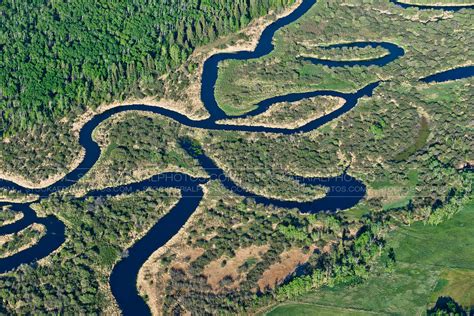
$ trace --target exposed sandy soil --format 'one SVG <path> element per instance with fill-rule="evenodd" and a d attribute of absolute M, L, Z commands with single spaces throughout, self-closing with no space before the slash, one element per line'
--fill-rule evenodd
<path fill-rule="evenodd" d="M 296 0 L 295 4 L 280 13 L 276 15 L 272 12 L 265 16 L 252 21 L 249 25 L 238 33 L 223 37 L 210 44 L 196 49 L 191 56 L 190 60 L 198 65 L 196 71 L 189 75 L 189 81 L 191 84 L 185 89 L 184 93 L 185 97 L 177 101 L 165 100 L 168 104 L 172 104 L 176 108 L 190 107 L 195 113 L 199 113 L 203 111 L 207 112 L 201 100 L 200 94 L 201 86 L 201 78 L 203 70 L 203 63 L 211 56 L 218 53 L 228 53 L 240 51 L 253 51 L 257 44 L 261 34 L 266 27 L 274 21 L 289 14 L 293 11 L 301 4 L 302 0 Z"/>
<path fill-rule="evenodd" d="M 107 307 L 108 308 L 101 313 L 104 315 L 112 315 L 116 316 L 121 315 L 120 309 L 115 300 L 111 291 L 109 282 L 107 282 L 98 284 L 100 289 L 111 302 Z M 127 249 L 132 246 L 135 242 L 143 237 L 155 223 L 154 221 L 139 234 L 133 233 L 129 235 L 128 243 L 122 246 Z M 46 257 L 43 258 L 38 261 L 38 264 L 42 265 L 46 265 L 51 264 L 50 257 L 60 252 L 64 247 L 66 243 L 63 243 L 59 248 L 55 250 Z M 38 206 L 38 204 L 33 204 L 32 208 L 37 212 L 38 216 L 46 216 L 42 210 Z M 165 215 L 171 208 L 175 206 L 179 199 L 176 199 L 175 203 L 170 204 L 166 209 L 163 209 L 163 215 Z M 180 190 L 173 188 L 167 188 L 166 191 L 177 194 L 176 196 L 180 197 Z M 129 195 L 126 194 L 113 197 L 111 198 L 115 200 L 119 200 L 127 197 Z M 100 271 L 108 277 L 110 277 L 111 270 L 105 270 Z M 64 217 L 60 217 L 59 219 L 64 222 L 67 227 L 71 226 Z M 157 207 L 157 211 L 162 209 L 162 205 Z M 143 269 L 143 266 L 138 276 L 138 280 Z"/>
<path fill-rule="evenodd" d="M 152 97 L 148 97 L 140 99 L 128 99 L 124 101 L 118 101 L 101 105 L 95 110 L 90 109 L 87 111 L 77 119 L 75 121 L 72 126 L 72 131 L 77 135 L 82 127 L 94 116 L 116 107 L 143 104 L 147 105 L 152 106 L 160 107 L 172 110 L 187 116 L 192 119 L 198 120 L 206 118 L 208 116 L 195 116 L 191 113 L 186 112 L 183 108 L 177 105 L 165 100 L 164 101 L 160 100 L 159 101 Z"/>
<path fill-rule="evenodd" d="M 173 165 L 164 166 L 147 161 L 141 162 L 140 169 L 133 170 L 131 176 L 123 177 L 125 176 L 111 176 L 107 169 L 109 161 L 103 160 L 102 155 L 99 160 L 78 183 L 78 184 L 70 189 L 70 192 L 76 195 L 84 194 L 89 188 L 100 189 L 142 181 L 154 175 L 167 172 L 178 172 L 190 175 L 196 177 L 208 177 L 207 173 L 199 166 L 190 170 Z M 96 129 L 93 136 L 99 145 L 102 151 L 109 145 L 111 141 L 107 132 L 107 127 L 101 124 Z M 126 116 L 134 113 L 146 117 L 156 117 L 156 115 L 151 113 L 139 111 L 131 111 L 117 114 L 111 117 L 107 122 L 107 126 L 112 126 L 124 120 Z"/>
<path fill-rule="evenodd" d="M 280 262 L 272 264 L 263 274 L 257 284 L 260 290 L 263 291 L 267 288 L 273 288 L 284 280 L 289 275 L 300 265 L 305 263 L 309 259 L 315 248 L 313 245 L 307 253 L 304 253 L 302 249 L 293 249 L 283 252 L 280 256 Z"/>
<path fill-rule="evenodd" d="M 186 264 L 183 259 L 180 265 L 188 264 L 197 258 L 204 251 L 201 249 L 191 249 L 185 246 L 188 235 L 189 228 L 193 226 L 197 218 L 203 210 L 200 205 L 178 232 L 164 246 L 157 249 L 148 259 L 139 271 L 137 279 L 137 288 L 140 295 L 147 297 L 148 304 L 153 315 L 162 315 L 160 309 L 163 303 L 165 287 L 169 279 L 169 274 L 162 269 L 160 261 L 165 254 L 170 250 L 175 254 L 184 258 L 189 257 Z M 208 193 L 206 186 L 203 186 L 204 197 L 203 200 L 205 200 Z"/>
<path fill-rule="evenodd" d="M 220 281 L 227 277 L 232 277 L 232 283 L 224 286 L 229 289 L 233 288 L 237 288 L 241 280 L 246 275 L 244 275 L 238 271 L 239 267 L 246 262 L 246 260 L 253 258 L 258 262 L 263 254 L 268 251 L 269 247 L 267 244 L 262 246 L 252 246 L 245 248 L 238 249 L 235 253 L 235 257 L 231 258 L 225 256 L 211 262 L 206 266 L 204 267 L 203 274 L 207 277 L 207 281 L 214 291 L 218 291 L 221 287 Z M 224 260 L 226 264 L 223 264 Z"/>
<path fill-rule="evenodd" d="M 389 203 L 397 201 L 401 199 L 406 196 L 407 193 L 406 193 L 402 187 L 389 187 L 381 189 L 374 189 L 369 187 L 367 190 L 367 199 L 374 199 L 379 198 L 385 203 Z"/>
<path fill-rule="evenodd" d="M 200 120 L 210 117 L 200 99 L 201 77 L 205 60 L 216 53 L 229 52 L 234 52 L 244 50 L 251 50 L 255 49 L 260 35 L 267 26 L 275 20 L 291 13 L 303 0 L 297 0 L 294 5 L 276 16 L 272 13 L 264 17 L 254 20 L 249 26 L 237 33 L 217 40 L 211 44 L 197 48 L 189 58 L 198 64 L 198 67 L 194 74 L 197 80 L 191 80 L 192 84 L 186 89 L 187 98 L 178 101 L 167 99 L 158 100 L 154 97 L 148 97 L 140 99 L 129 99 L 100 105 L 95 111 L 91 109 L 82 115 L 73 125 L 73 131 L 77 133 L 86 122 L 95 115 L 115 107 L 136 104 L 143 104 L 166 108 L 175 111 L 195 120 Z M 240 34 L 245 34 L 249 39 L 237 41 L 233 44 L 221 49 L 216 47 L 229 42 L 230 37 L 234 38 Z"/>
<path fill-rule="evenodd" d="M 187 89 L 187 97 L 179 101 L 174 101 L 165 99 L 161 100 L 157 100 L 153 97 L 148 97 L 140 99 L 130 99 L 102 104 L 95 110 L 90 109 L 74 121 L 72 129 L 73 133 L 78 136 L 78 133 L 82 127 L 87 122 L 95 115 L 115 107 L 136 104 L 144 104 L 166 108 L 180 113 L 197 120 L 207 118 L 208 114 L 203 105 L 200 98 L 201 78 L 204 60 L 216 53 L 223 52 L 233 52 L 243 50 L 252 50 L 255 48 L 261 33 L 271 23 L 278 18 L 288 15 L 300 4 L 302 0 L 297 0 L 294 5 L 278 15 L 270 14 L 254 21 L 247 27 L 231 37 L 234 38 L 240 34 L 245 34 L 249 40 L 239 40 L 223 49 L 217 49 L 218 46 L 228 43 L 231 36 L 225 37 L 219 39 L 210 45 L 204 46 L 196 49 L 190 58 L 199 65 L 191 84 Z M 66 173 L 58 174 L 38 182 L 34 182 L 19 175 L 9 174 L 3 172 L 0 167 L 0 179 L 11 181 L 27 188 L 44 188 L 54 183 L 63 178 Z M 84 155 L 84 150 L 82 149 L 80 154 L 68 165 L 68 170 L 72 170 L 78 166 L 83 159 Z"/>
<path fill-rule="evenodd" d="M 153 315 L 161 314 L 159 308 L 162 304 L 163 294 L 157 288 L 163 289 L 169 280 L 169 274 L 162 271 L 161 262 L 160 264 L 161 255 L 156 255 L 156 251 L 140 269 L 137 281 L 140 293 L 147 296 L 148 300 L 148 305 L 150 306 Z M 195 248 L 185 247 L 176 252 L 177 256 L 174 261 L 173 267 L 186 271 L 191 263 L 204 253 L 204 249 L 200 248 Z"/>
<path fill-rule="evenodd" d="M 0 171 L 0 179 L 2 179 L 13 182 L 23 187 L 28 188 L 35 189 L 44 188 L 49 186 L 60 180 L 67 174 L 66 172 L 57 174 L 49 177 L 38 182 L 34 182 L 19 175 L 14 175 L 1 170 Z M 72 170 L 76 168 L 82 161 L 84 157 L 85 153 L 84 149 L 81 149 L 80 154 L 75 157 L 68 165 L 68 170 Z"/>
<path fill-rule="evenodd" d="M 446 11 L 440 12 L 429 17 L 421 16 L 421 11 L 413 11 L 401 9 L 401 12 L 397 7 L 393 7 L 394 10 L 382 10 L 378 8 L 373 8 L 373 10 L 378 12 L 382 14 L 391 15 L 398 15 L 402 17 L 407 20 L 415 22 L 420 22 L 426 24 L 432 22 L 436 22 L 442 20 L 453 18 L 453 12 Z M 343 4 L 347 6 L 352 6 L 349 4 Z"/>
<path fill-rule="evenodd" d="M 337 59 L 342 62 L 349 61 L 364 61 L 376 59 L 384 57 L 388 55 L 389 55 L 389 53 L 385 53 L 383 54 L 379 54 L 379 55 L 363 57 L 355 58 L 349 58 L 341 59 L 343 58 Z M 312 58 L 329 61 L 335 61 L 335 59 L 329 58 L 328 57 L 322 58 L 315 54 L 302 54 L 297 57 L 310 58 Z"/>
<path fill-rule="evenodd" d="M 13 234 L 7 234 L 9 235 L 4 235 L 0 236 L 0 247 L 1 247 L 6 243 L 12 240 L 13 236 Z"/>
<path fill-rule="evenodd" d="M 11 197 L 7 194 L 0 193 L 0 202 L 22 203 L 26 203 L 36 201 L 39 197 L 36 195 L 28 195 L 16 197 Z"/>

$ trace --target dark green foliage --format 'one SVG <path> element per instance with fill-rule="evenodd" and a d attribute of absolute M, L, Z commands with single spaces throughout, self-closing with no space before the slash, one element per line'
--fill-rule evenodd
<path fill-rule="evenodd" d="M 2 27 L 0 34 L 0 48 L 2 55 L 0 62 L 0 133 L 7 135 L 50 120 L 57 119 L 71 112 L 97 106 L 101 103 L 130 96 L 159 95 L 163 92 L 159 77 L 168 71 L 176 68 L 184 62 L 195 47 L 213 41 L 218 36 L 237 31 L 252 19 L 289 4 L 293 0 L 263 0 L 249 1 L 239 0 L 199 1 L 177 0 L 168 1 L 160 0 L 120 1 L 116 2 L 87 0 L 83 1 L 20 1 L 8 0 L 1 3 L 0 23 Z"/>
<path fill-rule="evenodd" d="M 44 235 L 44 231 L 40 230 L 39 226 L 30 226 L 18 232 L 13 234 L 11 239 L 2 244 L 0 248 L 0 258 L 7 257 L 18 252 L 18 250 L 29 245 L 29 244 L 34 243 L 38 240 Z"/>
<path fill-rule="evenodd" d="M 71 131 L 71 125 L 61 122 L 53 124 L 47 124 L 35 125 L 28 131 L 22 131 L 17 133 L 9 138 L 8 142 L 0 141 L 0 171 L 20 176 L 34 183 L 36 183 L 53 175 L 64 174 L 70 169 L 69 165 L 75 158 L 79 157 L 80 147 L 76 138 Z"/>
<path fill-rule="evenodd" d="M 227 113 L 233 115 L 246 113 L 262 100 L 276 96 L 290 93 L 329 89 L 344 92 L 355 91 L 371 82 L 388 79 L 396 82 L 409 81 L 416 82 L 421 77 L 464 64 L 473 58 L 472 50 L 466 49 L 474 44 L 471 26 L 472 15 L 471 10 L 461 10 L 449 19 L 440 18 L 438 10 L 428 10 L 420 12 L 416 10 L 406 10 L 395 6 L 387 0 L 381 1 L 367 1 L 353 0 L 345 3 L 328 0 L 318 0 L 308 13 L 295 22 L 279 30 L 274 37 L 275 51 L 258 59 L 225 61 L 219 68 L 219 76 L 216 86 L 216 99 L 220 107 Z M 310 63 L 300 56 L 313 55 L 335 59 L 356 59 L 369 56 L 358 49 L 336 49 L 322 52 L 326 55 L 320 55 L 321 47 L 336 43 L 348 43 L 368 40 L 394 43 L 405 49 L 406 55 L 384 66 L 329 67 Z M 380 50 L 370 49 L 375 57 L 380 56 Z M 425 23 L 436 22 L 436 27 L 427 28 Z M 465 32 L 456 32 L 459 28 Z"/>
<path fill-rule="evenodd" d="M 439 297 L 435 305 L 432 309 L 427 310 L 427 315 L 430 316 L 466 316 L 467 312 L 451 297 Z"/>
<path fill-rule="evenodd" d="M 7 207 L 4 207 L 0 208 L 0 226 L 3 226 L 4 224 L 4 223 L 12 221 L 16 217 L 17 213 L 17 212 L 14 211 Z"/>
<path fill-rule="evenodd" d="M 388 54 L 388 51 L 380 46 L 374 47 L 367 46 L 362 48 L 360 47 L 353 47 L 331 48 L 326 48 L 322 47 L 308 47 L 307 55 L 316 57 L 320 59 L 339 61 L 365 60 L 369 60 L 379 58 L 384 56 Z"/>
<path fill-rule="evenodd" d="M 128 115 L 123 119 L 118 122 L 114 120 L 108 120 L 100 126 L 96 133 L 105 136 L 108 145 L 103 149 L 103 153 L 98 163 L 95 167 L 101 177 L 105 174 L 109 179 L 117 180 L 121 183 L 126 178 L 133 178 L 134 172 L 145 169 L 152 166 L 162 169 L 172 166 L 176 168 L 191 169 L 196 167 L 197 163 L 187 155 L 178 143 L 177 137 L 184 133 L 185 129 L 175 121 L 134 113 Z M 111 183 L 111 185 L 116 185 L 116 183 Z"/>
<path fill-rule="evenodd" d="M 307 253 L 311 250 L 307 269 L 332 270 L 335 274 L 347 276 L 355 269 L 350 266 L 356 260 L 364 269 L 378 252 L 379 236 L 375 233 L 377 225 L 372 228 L 367 226 L 367 232 L 356 238 L 346 235 L 344 243 L 334 251 L 334 255 L 322 254 L 320 249 L 311 248 L 312 244 L 318 241 L 322 246 L 333 244 L 344 232 L 344 227 L 352 226 L 339 215 L 318 214 L 314 215 L 303 215 L 296 212 L 275 208 L 267 208 L 251 200 L 238 197 L 222 188 L 216 182 L 212 182 L 208 192 L 211 199 L 202 201 L 206 211 L 198 215 L 190 230 L 196 232 L 187 238 L 186 247 L 193 249 L 199 247 L 205 250 L 203 254 L 193 261 L 186 270 L 169 268 L 172 264 L 165 268 L 171 278 L 167 285 L 164 312 L 169 313 L 178 307 L 193 313 L 205 312 L 244 313 L 254 305 L 256 296 L 251 293 L 267 294 L 267 302 L 276 289 L 268 288 L 260 289 L 257 285 L 263 274 L 272 265 L 280 262 L 282 253 L 291 249 L 300 249 Z M 211 289 L 203 272 L 206 266 L 213 261 L 221 259 L 226 260 L 223 269 L 231 261 L 235 259 L 237 250 L 249 247 L 267 245 L 268 250 L 260 254 L 259 258 L 249 257 L 237 269 L 240 275 L 238 288 L 226 286 L 232 281 L 226 275 L 221 279 L 220 287 L 217 293 Z M 338 272 L 338 265 L 346 264 L 347 268 Z M 352 254 L 351 260 L 342 262 L 347 254 Z M 170 257 L 170 254 L 165 254 L 163 258 Z"/>
<path fill-rule="evenodd" d="M 187 148 L 189 153 L 195 158 L 203 154 L 202 146 L 201 145 L 197 140 L 186 136 L 181 138 L 180 143 L 180 144 L 183 148 Z"/>
<path fill-rule="evenodd" d="M 308 292 L 312 289 L 324 285 L 333 286 L 337 284 L 351 285 L 359 283 L 369 276 L 369 271 L 375 259 L 380 255 L 382 247 L 384 243 L 378 234 L 380 233 L 380 225 L 370 225 L 360 228 L 362 233 L 352 240 L 347 240 L 341 239 L 338 246 L 334 248 L 331 253 L 326 253 L 321 255 L 314 266 L 311 274 L 295 278 L 288 283 L 278 288 L 275 294 L 276 300 L 284 300 L 293 299 Z"/>
<path fill-rule="evenodd" d="M 73 314 L 96 313 L 99 306 L 104 306 L 106 298 L 99 290 L 98 274 L 83 264 L 80 257 L 73 260 L 62 260 L 57 255 L 52 265 L 48 265 L 22 266 L 14 273 L 7 273 L 0 278 L 0 288 L 1 306 L 6 314 Z"/>
<path fill-rule="evenodd" d="M 433 86 L 421 84 L 411 85 L 394 82 L 383 83 L 376 89 L 372 98 L 362 99 L 354 109 L 339 119 L 315 131 L 299 135 L 260 135 L 253 137 L 227 132 L 213 132 L 203 143 L 207 154 L 216 160 L 227 173 L 231 173 L 245 187 L 256 191 L 261 188 L 282 198 L 290 198 L 296 196 L 293 190 L 297 189 L 299 199 L 315 197 L 314 191 L 296 186 L 288 175 L 340 175 L 345 167 L 350 165 L 349 172 L 375 189 L 392 186 L 399 187 L 405 190 L 406 206 L 410 199 L 418 210 L 424 206 L 432 206 L 438 200 L 444 201 L 451 188 L 471 188 L 464 175 L 460 171 L 460 167 L 472 159 L 473 146 L 472 135 L 469 130 L 471 122 L 469 106 L 473 101 L 472 78 Z M 384 205 L 374 198 L 370 201 L 372 208 L 379 208 Z M 393 157 L 402 152 L 404 161 L 396 161 Z"/>
<path fill-rule="evenodd" d="M 203 143 L 207 155 L 216 160 L 217 164 L 240 184 L 254 192 L 259 194 L 276 196 L 282 199 L 293 200 L 313 200 L 318 196 L 322 196 L 326 191 L 320 187 L 304 185 L 293 179 L 291 175 L 310 174 L 314 172 L 314 166 L 327 166 L 325 174 L 336 174 L 340 172 L 337 168 L 337 163 L 330 164 L 336 156 L 337 147 L 332 139 L 320 139 L 318 143 L 310 139 L 308 135 L 290 136 L 258 135 L 258 137 L 252 138 L 242 134 L 237 135 L 230 132 L 216 132 L 207 137 Z M 319 149 L 325 147 L 325 152 Z"/>
<path fill-rule="evenodd" d="M 140 236 L 162 216 L 178 198 L 176 191 L 162 190 L 148 190 L 148 191 L 112 198 L 102 197 L 83 200 L 70 197 L 54 197 L 41 201 L 41 208 L 48 213 L 56 213 L 67 225 L 66 236 L 67 240 L 58 252 L 52 254 L 43 265 L 24 266 L 13 272 L 0 276 L 0 302 L 6 314 L 96 314 L 108 307 L 110 294 L 104 291 L 112 267 L 136 236 Z"/>

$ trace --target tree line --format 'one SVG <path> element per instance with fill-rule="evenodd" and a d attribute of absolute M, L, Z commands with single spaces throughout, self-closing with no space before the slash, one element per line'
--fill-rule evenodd
<path fill-rule="evenodd" d="M 294 2 L 294 0 L 220 0 L 216 1 L 202 0 L 139 0 L 127 2 L 93 1 L 23 1 L 7 0 L 1 4 L 1 14 L 0 48 L 3 54 L 0 63 L 0 133 L 7 136 L 36 124 L 41 124 L 104 102 L 135 96 L 160 94 L 159 77 L 182 64 L 196 47 L 212 41 L 218 37 L 239 30 L 255 18 Z"/>

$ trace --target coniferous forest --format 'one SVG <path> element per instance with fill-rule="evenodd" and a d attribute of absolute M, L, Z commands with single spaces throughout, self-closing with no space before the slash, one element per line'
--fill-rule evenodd
<path fill-rule="evenodd" d="M 255 18 L 287 5 L 295 0 L 191 0 L 77 1 L 52 1 L 44 0 L 28 1 L 8 0 L 0 2 L 0 52 L 0 128 L 0 132 L 4 137 L 26 129 L 36 124 L 59 119 L 72 112 L 79 112 L 88 107 L 95 107 L 103 102 L 147 95 L 160 95 L 162 85 L 160 79 L 162 75 L 182 64 L 196 47 L 207 43 L 222 35 L 237 31 Z"/>
<path fill-rule="evenodd" d="M 260 315 L 474 315 L 474 124 L 474 59 L 474 4 L 464 4 L 465 0 L 217 0 L 0 0 L 0 315 L 96 315 Z M 439 7 L 431 8 L 406 4 L 430 2 Z"/>

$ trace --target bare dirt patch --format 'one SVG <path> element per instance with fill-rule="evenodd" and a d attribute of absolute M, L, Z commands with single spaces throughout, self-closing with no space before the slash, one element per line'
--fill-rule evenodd
<path fill-rule="evenodd" d="M 316 247 L 311 247 L 309 251 L 305 253 L 302 249 L 291 249 L 280 254 L 280 262 L 273 264 L 265 271 L 260 279 L 257 284 L 260 290 L 263 291 L 268 288 L 274 289 L 275 286 L 284 281 L 287 276 L 294 272 L 296 268 L 300 265 L 305 263 L 309 259 L 315 248 Z"/>
<path fill-rule="evenodd" d="M 201 78 L 204 61 L 211 56 L 217 53 L 226 52 L 234 52 L 242 50 L 251 50 L 255 49 L 261 34 L 266 27 L 278 18 L 289 15 L 303 0 L 297 0 L 294 5 L 277 15 L 272 12 L 265 16 L 255 20 L 248 26 L 238 33 L 221 38 L 209 45 L 198 48 L 193 53 L 190 58 L 191 61 L 198 64 L 197 70 L 190 75 L 190 80 L 191 84 L 185 89 L 184 97 L 179 100 L 172 100 L 168 98 L 157 99 L 155 96 L 151 96 L 143 98 L 134 98 L 102 104 L 95 109 L 89 109 L 82 115 L 75 120 L 72 125 L 72 132 L 78 137 L 80 129 L 94 116 L 116 107 L 137 104 L 143 104 L 160 107 L 172 110 L 187 116 L 192 119 L 199 120 L 209 117 L 209 114 L 205 108 L 200 98 Z M 21 176 L 4 172 L 0 168 L 0 179 L 4 179 L 10 181 L 27 188 L 44 188 L 50 186 L 64 177 L 68 173 L 61 173 L 39 181 L 32 181 Z M 80 154 L 68 164 L 68 170 L 74 170 L 82 161 L 85 153 L 82 148 Z M 241 38 L 231 44 L 231 39 Z M 245 34 L 245 39 L 241 39 L 242 34 Z M 224 44 L 226 48 L 217 48 L 223 46 Z M 166 79 L 166 75 L 162 77 Z"/>
<path fill-rule="evenodd" d="M 160 309 L 163 303 L 166 285 L 170 279 L 169 273 L 164 268 L 161 263 L 161 259 L 171 255 L 177 255 L 173 261 L 177 263 L 176 258 L 180 257 L 183 262 L 185 258 L 188 265 L 205 251 L 200 248 L 193 249 L 185 246 L 188 235 L 187 231 L 195 224 L 196 218 L 203 212 L 203 207 L 199 206 L 190 218 L 177 234 L 172 237 L 164 246 L 156 250 L 148 259 L 139 271 L 137 279 L 137 288 L 140 294 L 147 298 L 147 303 L 151 310 L 152 315 L 161 315 Z M 207 187 L 203 185 L 204 200 L 208 194 Z M 181 265 L 186 264 L 181 262 Z"/>
<path fill-rule="evenodd" d="M 238 249 L 235 254 L 235 256 L 231 258 L 224 256 L 211 262 L 206 266 L 204 267 L 203 274 L 207 277 L 207 281 L 214 291 L 217 291 L 224 286 L 222 283 L 226 278 L 228 281 L 225 285 L 226 288 L 236 288 L 245 275 L 238 270 L 247 260 L 251 260 L 257 262 L 261 260 L 261 256 L 268 251 L 269 247 L 267 244 L 262 246 L 253 246 L 246 248 Z"/>
<path fill-rule="evenodd" d="M 399 187 L 386 187 L 388 188 L 378 189 L 368 188 L 367 193 L 367 198 L 370 199 L 380 199 L 382 202 L 387 203 L 391 203 L 397 201 L 398 201 L 406 196 L 407 194 L 404 189 L 405 188 Z"/>
<path fill-rule="evenodd" d="M 160 261 L 164 253 L 163 250 L 159 249 L 147 260 L 140 270 L 137 280 L 138 288 L 141 294 L 147 297 L 148 304 L 151 310 L 153 315 L 160 315 L 160 306 L 162 305 L 164 296 L 164 290 L 166 285 L 170 279 L 169 274 L 164 271 Z M 186 271 L 191 263 L 204 253 L 204 249 L 198 248 L 185 247 L 179 249 L 179 251 L 175 252 L 177 255 L 174 261 L 173 267 Z"/>

